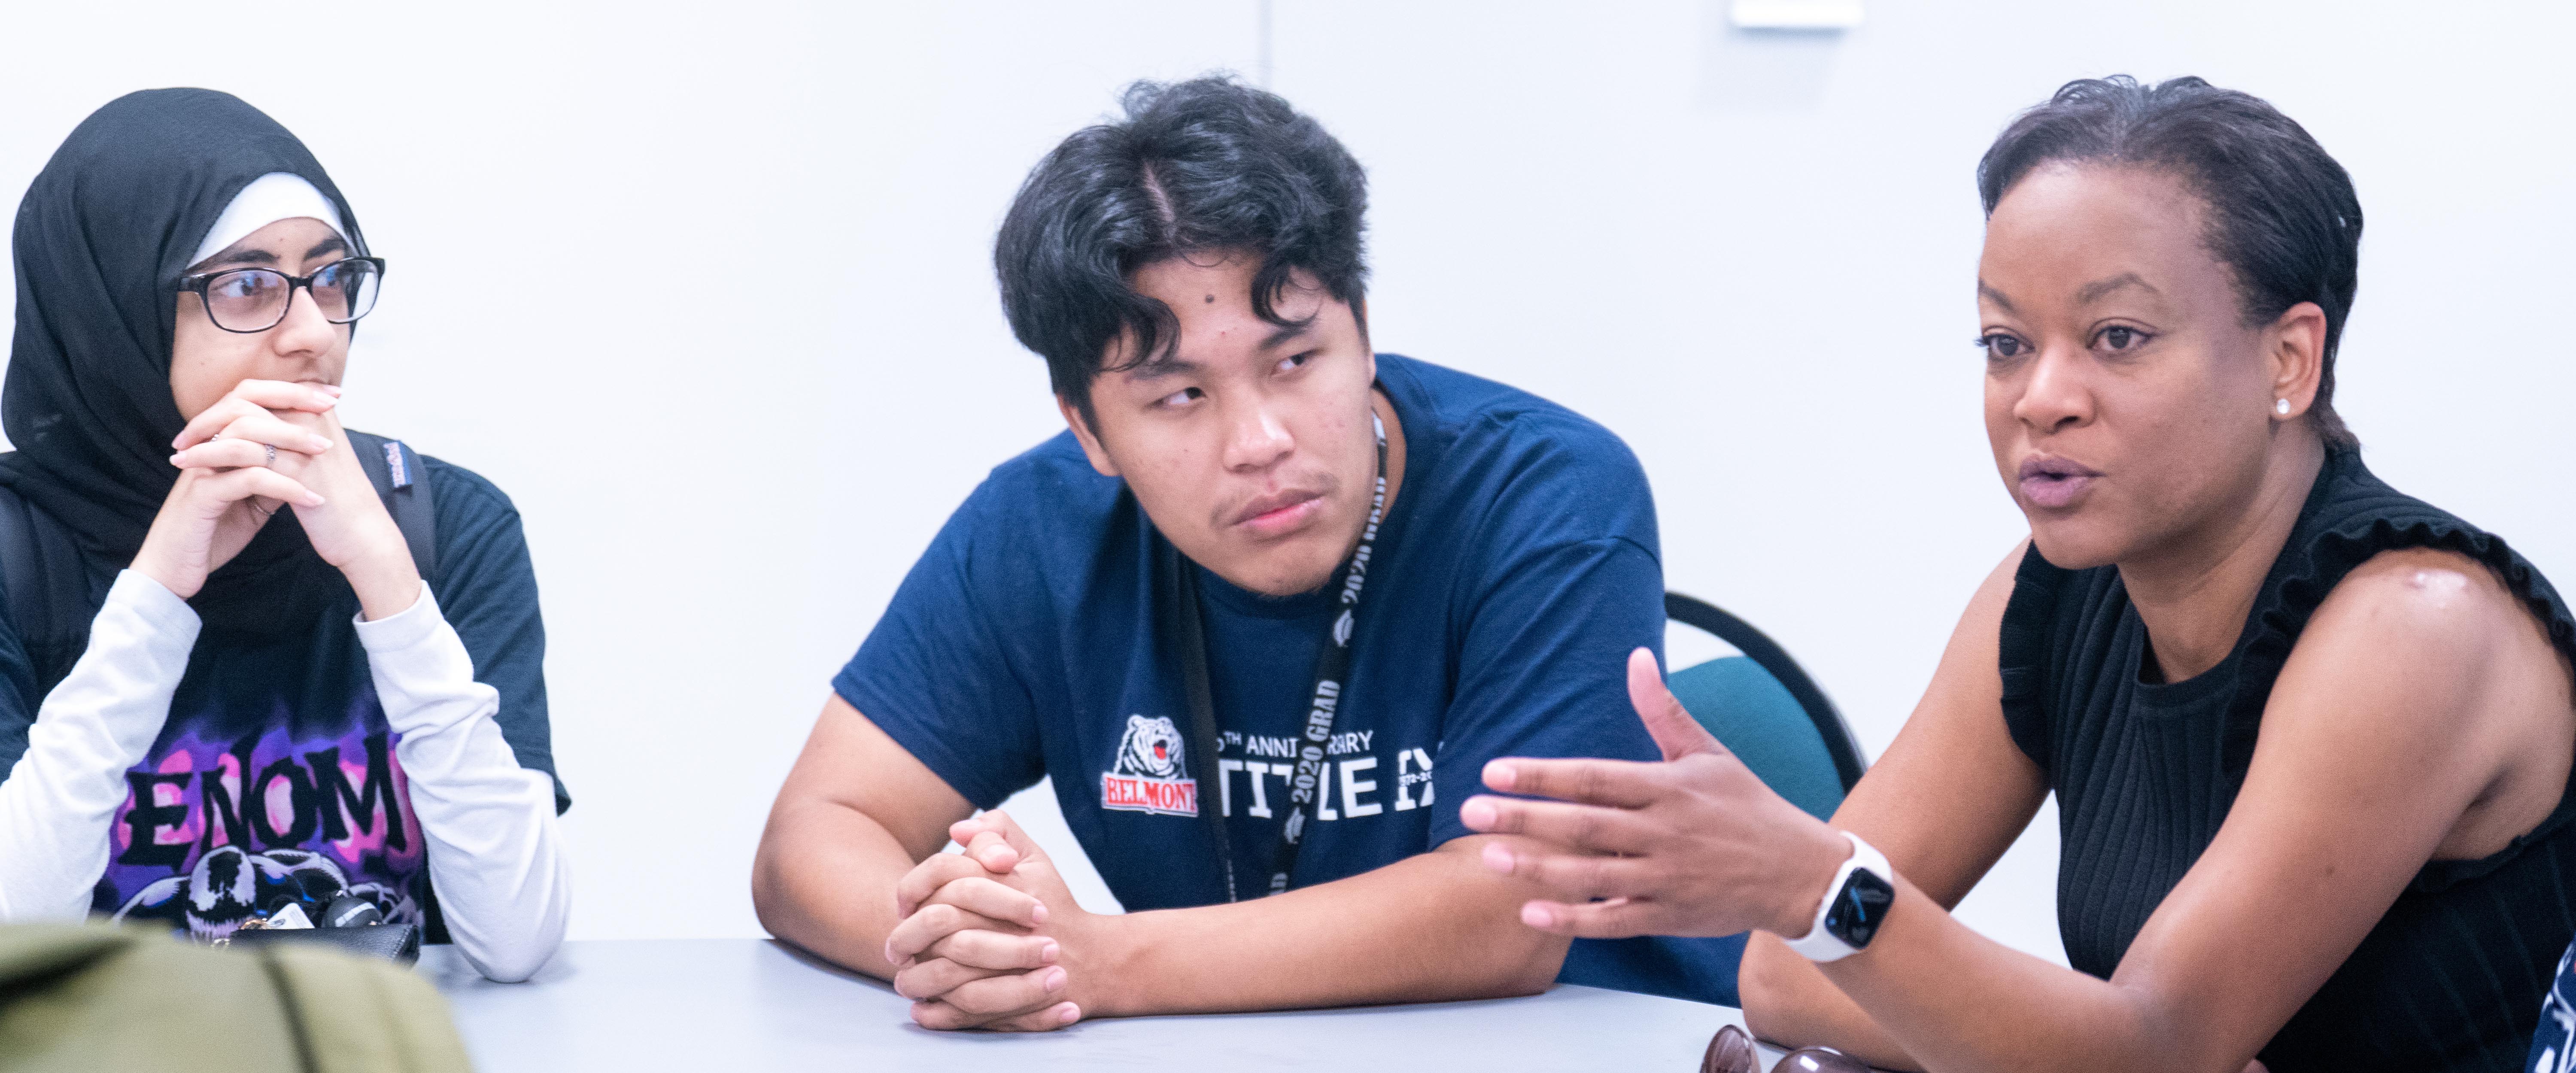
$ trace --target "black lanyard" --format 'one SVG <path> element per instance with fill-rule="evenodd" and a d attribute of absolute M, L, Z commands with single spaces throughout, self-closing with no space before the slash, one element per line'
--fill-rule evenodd
<path fill-rule="evenodd" d="M 1387 447 L 1382 420 L 1372 413 L 1377 442 L 1377 470 L 1370 515 L 1351 557 L 1329 586 L 1340 609 L 1328 626 L 1308 697 L 1309 710 L 1289 787 L 1290 797 L 1266 894 L 1285 892 L 1329 768 L 1327 753 L 1350 664 L 1356 610 L 1383 518 L 1386 500 Z M 1225 799 L 1217 757 L 1218 733 L 1210 688 L 1209 663 L 1196 575 L 1166 540 L 1162 565 L 1167 591 L 1176 597 L 1167 604 L 1167 628 L 1182 657 L 1184 694 L 1191 711 L 1189 758 L 1198 787 L 1197 809 L 1222 867 L 1229 902 L 1239 900 L 1231 842 L 1220 810 L 1207 808 L 1206 789 L 1215 785 Z"/>

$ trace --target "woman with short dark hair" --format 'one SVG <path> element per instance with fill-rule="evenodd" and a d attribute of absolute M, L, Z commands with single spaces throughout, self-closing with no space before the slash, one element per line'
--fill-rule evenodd
<path fill-rule="evenodd" d="M 15 219 L 16 331 L 0 406 L 14 450 L 0 457 L 0 922 L 96 915 L 158 923 L 205 941 L 330 908 L 422 927 L 494 980 L 525 979 L 550 957 L 562 938 L 570 893 L 554 817 L 568 801 L 552 774 L 536 588 L 518 515 L 507 497 L 474 473 L 340 425 L 337 410 L 355 322 L 371 310 L 384 270 L 334 183 L 295 136 L 240 99 L 201 89 L 130 93 L 78 126 L 32 184 Z"/>
<path fill-rule="evenodd" d="M 1552 883 L 1566 900 L 1530 902 L 1523 919 L 1563 935 L 1716 934 L 1756 928 L 1741 978 L 1748 1023 L 1778 1041 L 1832 1044 L 1882 1065 L 1929 1069 L 2236 1070 L 2518 1069 L 2555 959 L 2576 928 L 2565 886 L 2576 861 L 2576 698 L 2570 698 L 2576 620 L 2545 578 L 2501 539 L 2380 482 L 2331 406 L 2334 359 L 2354 293 L 2362 215 L 2346 173 L 2302 128 L 2261 100 L 2187 77 L 2151 86 L 2119 78 L 2073 83 L 2006 129 L 1979 169 L 1989 225 L 1977 279 L 1987 429 L 1999 471 L 2032 529 L 1972 599 L 1920 707 L 1828 827 L 1783 802 L 1679 710 L 1643 653 L 1631 662 L 1631 694 L 1670 762 L 1495 761 L 1488 787 L 1582 804 L 1481 797 L 1464 806 L 1470 827 L 1535 836 L 1546 848 L 1488 850 L 1488 865 Z M 2072 971 L 1981 938 L 1946 915 L 2055 793 L 2061 810 L 2060 923 Z"/>

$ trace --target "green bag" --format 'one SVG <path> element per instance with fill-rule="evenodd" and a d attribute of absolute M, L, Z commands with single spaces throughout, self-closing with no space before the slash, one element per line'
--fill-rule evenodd
<path fill-rule="evenodd" d="M 443 1001 L 426 980 L 400 967 L 298 944 L 237 951 L 191 946 L 153 930 L 95 925 L 0 925 L 0 1071 L 272 1070 L 302 1073 L 445 1073 L 472 1068 Z"/>

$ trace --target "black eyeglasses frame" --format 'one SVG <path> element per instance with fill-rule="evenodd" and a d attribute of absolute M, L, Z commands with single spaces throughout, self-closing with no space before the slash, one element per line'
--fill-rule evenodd
<path fill-rule="evenodd" d="M 233 268 L 182 277 L 178 282 L 179 292 L 196 294 L 200 300 L 200 306 L 212 323 L 221 330 L 238 334 L 258 334 L 275 328 L 291 310 L 294 292 L 302 289 L 310 299 L 313 281 L 326 271 L 352 261 L 371 264 L 380 286 L 387 272 L 387 263 L 382 257 L 344 257 L 324 265 L 305 276 L 291 276 L 273 269 L 254 267 Z M 236 329 L 224 324 L 214 316 L 206 291 L 214 279 L 233 274 L 252 271 L 266 272 L 286 278 L 289 285 L 287 301 L 280 306 L 277 319 L 263 327 L 255 329 Z M 345 319 L 324 318 L 331 324 L 350 324 L 362 318 L 373 310 L 371 304 L 368 310 Z"/>

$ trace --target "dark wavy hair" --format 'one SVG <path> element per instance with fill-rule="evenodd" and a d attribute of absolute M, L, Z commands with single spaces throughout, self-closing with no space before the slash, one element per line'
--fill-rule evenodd
<path fill-rule="evenodd" d="M 2358 249 L 2364 220 L 2349 174 L 2302 127 L 2261 98 L 2185 76 L 2148 86 L 2127 75 L 2067 82 L 2049 101 L 2023 113 L 1998 137 L 1979 163 L 1976 182 L 1989 217 L 2006 191 L 2035 168 L 2051 162 L 2102 162 L 2167 170 L 2181 178 L 2208 209 L 2206 247 L 2232 271 L 2243 314 L 2252 326 L 2268 323 L 2299 302 L 2316 302 L 2324 312 L 2326 329 L 2319 386 L 2307 420 L 2329 447 L 2351 447 L 2358 442 L 2332 406 L 2335 358 L 2357 286 Z"/>
<path fill-rule="evenodd" d="M 1256 315 L 1285 327 L 1273 301 L 1300 269 L 1360 315 L 1367 273 L 1362 240 L 1367 178 L 1355 158 L 1317 123 L 1274 94 L 1212 76 L 1172 83 L 1136 82 L 1122 93 L 1123 119 L 1076 131 L 1035 167 L 1020 188 L 997 235 L 994 259 L 1004 311 L 1018 341 L 1047 360 L 1053 391 L 1091 417 L 1090 388 L 1094 377 L 1164 359 L 1177 341 L 1177 320 L 1166 304 L 1134 292 L 1132 273 L 1169 257 L 1198 253 L 1241 252 L 1261 258 L 1251 295 Z M 1108 349 L 1124 334 L 1134 346 L 1121 364 L 1108 366 Z"/>

